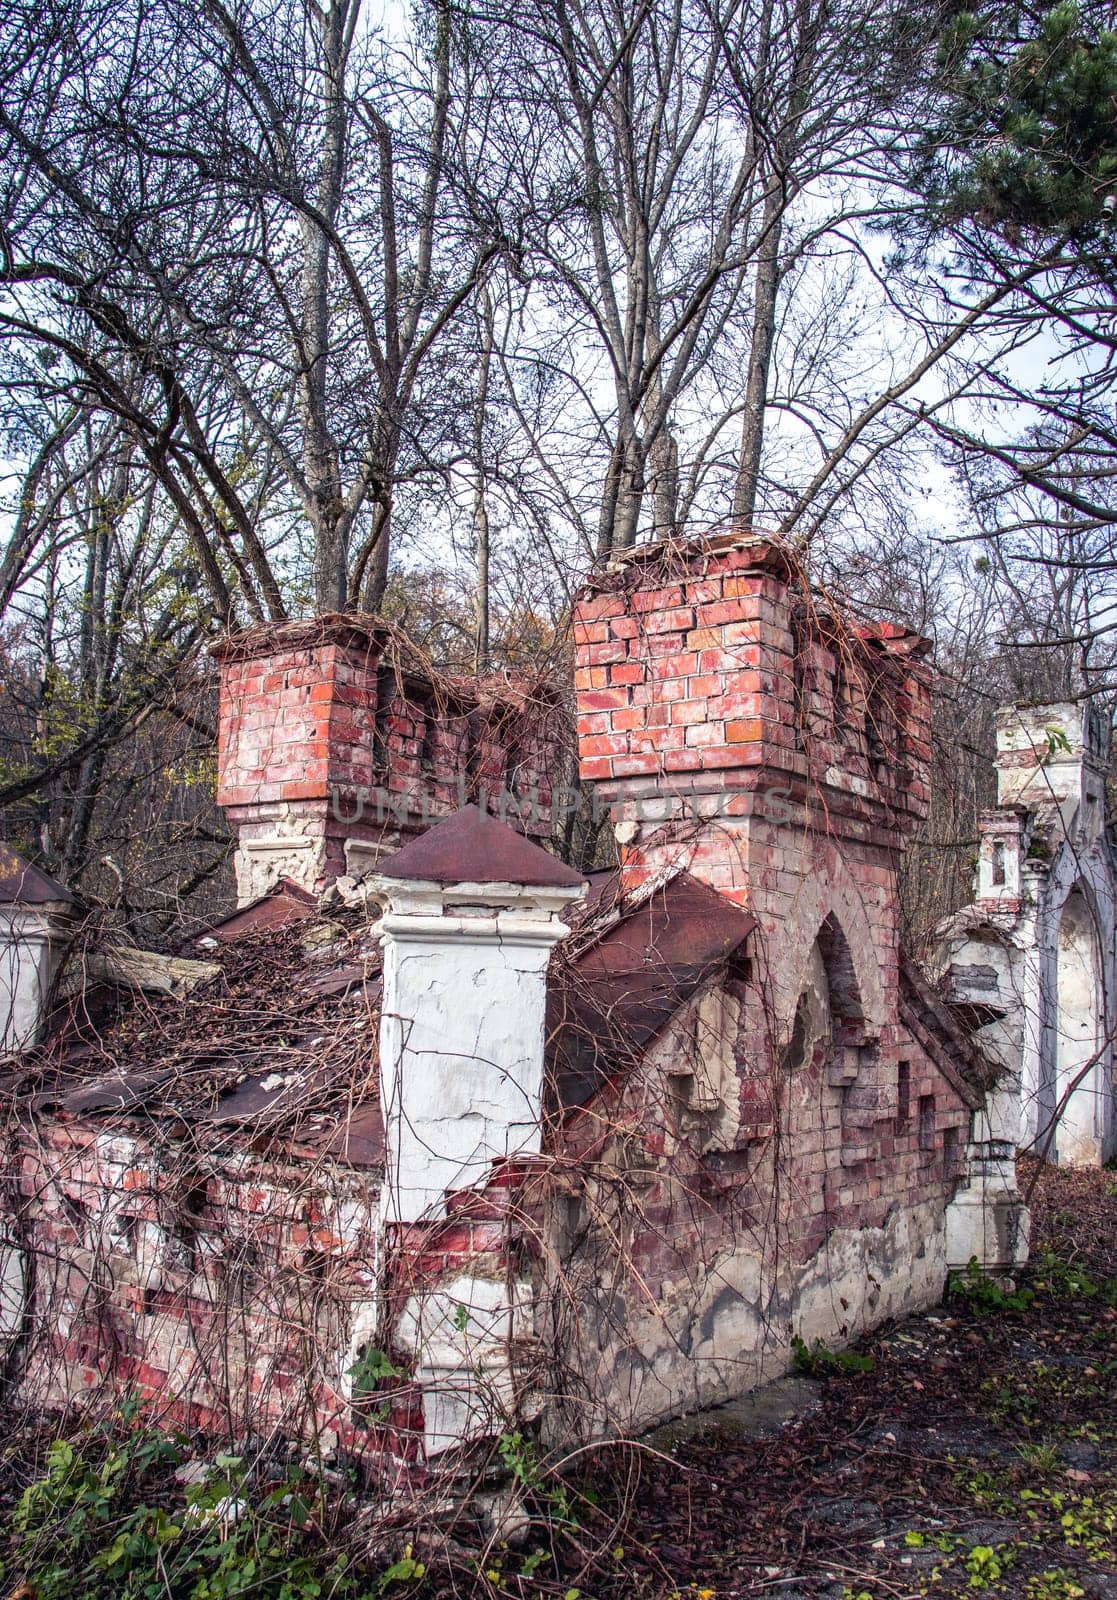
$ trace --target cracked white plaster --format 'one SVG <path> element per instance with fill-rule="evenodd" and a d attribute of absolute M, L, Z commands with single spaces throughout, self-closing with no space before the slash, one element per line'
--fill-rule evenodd
<path fill-rule="evenodd" d="M 979 1044 L 1006 1069 L 986 1119 L 978 1118 L 970 1151 L 986 1168 L 997 1146 L 1030 1145 L 1061 1164 L 1099 1166 L 1117 1152 L 1117 1123 L 1110 1042 L 1117 1019 L 1114 943 L 1117 916 L 1113 851 L 1103 825 L 1108 738 L 1092 707 L 1085 700 L 1004 707 L 997 714 L 998 807 L 983 813 L 974 900 L 940 927 L 938 963 L 948 998 L 987 1010 L 990 1016 L 977 1034 Z M 1019 1252 L 1021 1231 L 979 1227 L 981 1239 L 1006 1240 Z M 957 1240 L 969 1237 L 974 1196 L 957 1218 Z M 1008 1188 L 1007 1178 L 1000 1178 L 994 1194 Z"/>
<path fill-rule="evenodd" d="M 559 912 L 583 891 L 526 885 L 460 883 L 446 886 L 386 878 L 372 880 L 389 907 L 377 927 L 384 941 L 383 998 L 380 1028 L 380 1064 L 387 1153 L 384 1205 L 388 1219 L 411 1221 L 445 1215 L 447 1192 L 483 1181 L 498 1158 L 539 1153 L 541 1136 L 546 972 L 552 946 L 568 932 Z"/>

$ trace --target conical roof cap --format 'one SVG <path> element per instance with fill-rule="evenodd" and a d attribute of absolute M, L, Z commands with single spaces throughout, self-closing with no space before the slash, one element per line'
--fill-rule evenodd
<path fill-rule="evenodd" d="M 545 888 L 578 888 L 585 882 L 584 875 L 572 869 L 504 823 L 470 804 L 443 820 L 376 867 L 378 877 L 445 884 L 464 883 L 479 884 L 502 883 Z"/>

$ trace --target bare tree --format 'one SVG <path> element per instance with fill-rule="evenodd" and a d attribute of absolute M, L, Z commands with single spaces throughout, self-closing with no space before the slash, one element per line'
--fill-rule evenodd
<path fill-rule="evenodd" d="M 105 0 L 75 0 L 29 22 L 3 58 L 0 130 L 8 172 L 5 276 L 9 291 L 0 318 L 9 341 L 44 345 L 70 366 L 79 396 L 127 421 L 145 458 L 188 525 L 220 615 L 233 615 L 230 571 L 249 615 L 283 616 L 291 551 L 267 550 L 237 488 L 235 467 L 246 450 L 267 455 L 272 499 L 300 512 L 311 535 L 310 576 L 318 609 L 377 599 L 385 584 L 397 483 L 438 458 L 455 395 L 442 354 L 447 335 L 498 245 L 482 227 L 455 163 L 467 145 L 451 118 L 455 53 L 450 6 L 434 0 L 429 31 L 402 57 L 362 31 L 360 0 L 337 0 L 324 10 L 293 0 L 229 8 L 218 0 L 165 0 L 153 7 L 108 11 Z"/>

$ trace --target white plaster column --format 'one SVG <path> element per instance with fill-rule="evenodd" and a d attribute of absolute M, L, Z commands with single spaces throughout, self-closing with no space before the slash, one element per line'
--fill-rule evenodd
<path fill-rule="evenodd" d="M 546 971 L 551 949 L 568 931 L 560 912 L 584 893 L 582 877 L 493 819 L 467 808 L 473 815 L 463 830 L 460 812 L 394 856 L 371 881 L 387 908 L 379 924 L 384 956 L 380 1046 L 380 1074 L 386 1142 L 385 1220 L 414 1222 L 444 1216 L 446 1191 L 480 1183 L 498 1158 L 539 1153 L 541 1141 Z M 461 881 L 436 881 L 420 875 L 436 854 L 452 859 L 460 853 L 456 868 L 437 870 L 443 880 L 455 869 Z M 534 874 L 541 882 L 514 882 Z M 482 849 L 467 841 L 482 835 Z"/>
<path fill-rule="evenodd" d="M 51 985 L 70 930 L 75 902 L 67 889 L 33 867 L 8 846 L 0 844 L 0 1053 L 16 1053 L 33 1047 L 41 1037 Z"/>

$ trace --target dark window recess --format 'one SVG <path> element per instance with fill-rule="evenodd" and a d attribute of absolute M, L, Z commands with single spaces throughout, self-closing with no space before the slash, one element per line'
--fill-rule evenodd
<path fill-rule="evenodd" d="M 414 714 L 420 728 L 420 766 L 424 777 L 433 778 L 436 773 L 439 723 L 435 706 L 431 701 L 415 702 Z"/>
<path fill-rule="evenodd" d="M 833 682 L 833 722 L 838 741 L 845 745 L 856 743 L 856 730 L 854 724 L 854 704 L 845 654 L 846 646 L 844 639 L 838 638 L 834 642 L 835 658 L 835 670 Z"/>
<path fill-rule="evenodd" d="M 943 1129 L 944 1175 L 948 1178 L 958 1177 L 960 1171 L 960 1156 L 961 1150 L 958 1127 L 952 1125 Z"/>
<path fill-rule="evenodd" d="M 872 683 L 867 696 L 866 732 L 868 753 L 871 761 L 878 766 L 887 762 L 889 757 L 888 735 L 889 733 L 887 704 L 880 683 Z"/>
<path fill-rule="evenodd" d="M 77 1232 L 83 1229 L 90 1217 L 90 1212 L 86 1205 L 69 1194 L 62 1191 L 61 1197 L 62 1209 L 67 1219 Z"/>
<path fill-rule="evenodd" d="M 738 952 L 729 958 L 726 968 L 726 978 L 728 984 L 736 986 L 748 985 L 752 976 L 752 968 L 750 959 Z"/>
<path fill-rule="evenodd" d="M 373 771 L 379 778 L 386 778 L 390 771 L 391 736 L 397 695 L 396 673 L 390 668 L 380 668 L 377 673 L 377 694 L 373 741 Z"/>
<path fill-rule="evenodd" d="M 588 1211 L 583 1195 L 568 1196 L 565 1201 L 567 1234 L 574 1240 L 582 1239 L 588 1231 L 589 1225 Z"/>
<path fill-rule="evenodd" d="M 686 1110 L 691 1107 L 695 1097 L 696 1079 L 694 1073 L 672 1073 L 668 1080 L 674 1118 L 679 1119 Z"/>
<path fill-rule="evenodd" d="M 997 886 L 1003 886 L 1006 881 L 1005 856 L 1005 845 L 1003 841 L 997 841 L 993 843 L 992 856 L 992 885 Z"/>
<path fill-rule="evenodd" d="M 935 1099 L 932 1094 L 919 1097 L 918 1124 L 918 1135 L 919 1149 L 924 1152 L 932 1152 L 935 1147 L 936 1117 Z"/>
<path fill-rule="evenodd" d="M 849 687 L 843 650 L 843 641 L 839 638 L 835 643 L 835 669 L 833 683 L 833 704 L 835 723 L 839 724 L 845 720 L 850 710 L 850 702 Z"/>
<path fill-rule="evenodd" d="M 911 1109 L 911 1075 L 910 1060 L 900 1060 L 897 1065 L 897 1106 L 896 1123 L 898 1132 L 907 1128 L 910 1119 Z"/>

